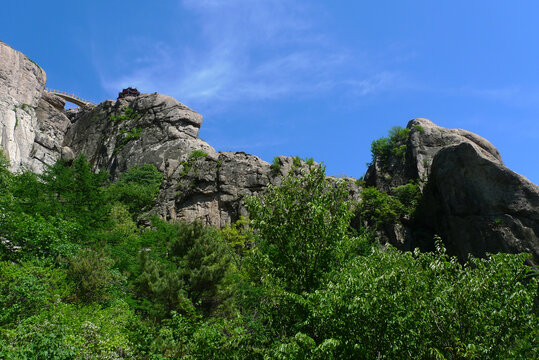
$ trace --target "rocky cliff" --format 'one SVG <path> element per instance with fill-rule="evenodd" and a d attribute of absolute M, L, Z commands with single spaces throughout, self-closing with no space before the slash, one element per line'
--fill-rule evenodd
<path fill-rule="evenodd" d="M 34 141 L 37 128 L 36 110 L 45 86 L 46 76 L 44 71 L 23 54 L 0 42 L 0 116 L 2 120 L 0 124 L 0 145 L 11 162 L 13 171 L 23 166 L 33 170 L 38 170 L 32 155 Z"/>
<path fill-rule="evenodd" d="M 143 164 L 153 164 L 164 174 L 164 181 L 154 211 L 166 219 L 199 220 L 212 225 L 222 227 L 247 214 L 242 201 L 242 197 L 260 192 L 269 184 L 278 184 L 282 176 L 292 168 L 292 158 L 280 157 L 281 166 L 279 171 L 272 170 L 270 164 L 253 155 L 229 152 L 218 153 L 208 144 L 197 137 L 202 121 L 202 116 L 169 96 L 157 94 L 141 94 L 140 96 L 123 98 L 116 101 L 108 100 L 95 107 L 84 108 L 71 115 L 73 123 L 64 138 L 64 146 L 72 149 L 75 154 L 84 154 L 96 169 L 106 169 L 114 177 L 134 165 Z"/>
<path fill-rule="evenodd" d="M 36 172 L 43 172 L 44 166 L 53 164 L 62 153 L 62 144 L 65 133 L 70 123 L 64 111 L 65 102 L 61 99 L 44 91 L 46 80 L 46 74 L 44 70 L 23 54 L 0 42 L 0 147 L 11 162 L 11 170 L 16 171 L 24 169 Z"/>
<path fill-rule="evenodd" d="M 62 98 L 44 91 L 46 76 L 44 71 L 25 56 L 0 42 L 0 146 L 11 161 L 12 171 L 27 170 L 40 172 L 61 157 L 68 160 L 83 153 L 96 170 L 105 169 L 115 178 L 122 172 L 137 164 L 153 164 L 163 173 L 164 179 L 158 199 L 152 211 L 167 219 L 198 220 L 219 227 L 229 224 L 247 213 L 242 200 L 244 196 L 258 194 L 271 184 L 279 185 L 283 177 L 295 168 L 306 166 L 305 162 L 285 156 L 278 157 L 279 166 L 272 166 L 258 157 L 240 152 L 219 152 L 197 137 L 203 116 L 171 97 L 155 93 L 104 101 L 97 106 L 88 106 L 65 112 Z M 384 239 L 402 249 L 431 249 L 433 235 L 438 233 L 443 238 L 450 253 L 464 259 L 470 253 L 481 257 L 487 252 L 531 252 L 537 264 L 539 259 L 539 188 L 528 180 L 506 168 L 497 149 L 484 138 L 465 130 L 439 127 L 427 119 L 414 119 L 408 123 L 409 134 L 404 155 L 375 160 L 365 175 L 365 183 L 386 192 L 412 181 L 418 181 L 422 194 L 414 219 L 406 219 L 385 229 Z M 353 199 L 358 200 L 361 189 L 353 179 L 346 179 Z"/>
<path fill-rule="evenodd" d="M 279 157 L 280 169 L 272 169 L 270 164 L 253 155 L 229 152 L 217 153 L 213 147 L 198 138 L 198 133 L 202 123 L 202 116 L 171 97 L 155 93 L 130 96 L 116 100 L 107 100 L 96 106 L 87 106 L 68 111 L 64 110 L 65 102 L 59 97 L 45 91 L 45 72 L 22 54 L 2 43 L 2 65 L 0 74 L 1 94 L 0 113 L 2 137 L 0 144 L 10 161 L 14 171 L 29 170 L 38 173 L 61 157 L 68 160 L 83 153 L 96 170 L 106 169 L 114 178 L 134 165 L 153 164 L 163 173 L 164 179 L 157 203 L 152 211 L 166 219 L 199 220 L 212 225 L 222 227 L 247 214 L 242 201 L 244 196 L 257 194 L 269 184 L 279 184 L 283 176 L 296 166 L 305 166 L 304 162 L 295 165 L 291 157 Z M 352 179 L 348 179 L 350 189 L 357 199 L 359 188 Z"/>

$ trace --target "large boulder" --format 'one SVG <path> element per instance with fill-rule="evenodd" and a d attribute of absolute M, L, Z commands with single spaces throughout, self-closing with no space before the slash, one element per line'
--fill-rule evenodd
<path fill-rule="evenodd" d="M 487 253 L 518 253 L 525 252 L 533 254 L 533 263 L 539 264 L 539 187 L 523 177 L 507 168 L 496 158 L 467 142 L 442 148 L 435 156 L 430 169 L 430 174 L 417 215 L 417 224 L 440 235 L 445 242 L 448 252 L 464 259 L 470 254 L 476 256 L 483 256 Z"/>
<path fill-rule="evenodd" d="M 469 254 L 482 257 L 487 253 L 505 252 L 510 253 L 528 252 L 532 254 L 537 264 L 539 251 L 539 188 L 525 178 L 506 168 L 498 151 L 489 141 L 464 129 L 449 129 L 438 126 L 429 120 L 420 118 L 411 120 L 407 126 L 409 136 L 404 157 L 393 156 L 383 162 L 376 158 L 365 175 L 366 186 L 376 186 L 379 190 L 391 193 L 393 188 L 414 181 L 419 184 L 422 194 L 420 204 L 413 219 L 402 219 L 396 224 L 388 224 L 380 234 L 380 238 L 404 250 L 411 250 L 416 247 L 426 251 L 434 249 L 433 237 L 436 233 L 441 236 L 450 254 L 465 260 Z"/>

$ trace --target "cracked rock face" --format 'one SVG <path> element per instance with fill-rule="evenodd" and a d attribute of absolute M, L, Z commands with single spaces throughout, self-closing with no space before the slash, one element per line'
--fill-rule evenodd
<path fill-rule="evenodd" d="M 12 171 L 17 171 L 24 168 L 35 170 L 32 154 L 37 127 L 36 110 L 46 83 L 46 74 L 42 69 L 23 54 L 0 42 L 0 147 L 10 161 Z"/>
<path fill-rule="evenodd" d="M 255 156 L 240 152 L 223 152 L 215 156 L 208 156 L 190 160 L 181 164 L 169 161 L 167 168 L 163 189 L 160 195 L 158 212 L 165 218 L 192 221 L 197 218 L 208 224 L 219 227 L 223 227 L 238 220 L 240 216 L 249 216 L 243 200 L 247 196 L 254 196 L 260 194 L 270 185 L 280 185 L 282 178 L 295 169 L 292 157 L 279 156 L 280 169 L 276 171 L 266 162 Z M 353 179 L 339 179 L 347 183 L 352 198 L 358 201 L 360 189 Z M 301 160 L 300 168 L 306 169 L 309 165 Z"/>
<path fill-rule="evenodd" d="M 33 172 L 42 173 L 46 165 L 52 165 L 61 157 L 68 160 L 72 159 L 73 155 L 70 149 L 66 148 L 62 145 L 65 135 L 71 124 L 64 111 L 65 101 L 60 97 L 44 92 L 36 110 L 37 126 L 36 134 L 32 151 L 33 165 Z"/>
<path fill-rule="evenodd" d="M 73 124 L 67 133 L 63 144 L 69 147 L 77 154 L 84 154 L 96 169 L 105 169 L 114 177 L 134 165 L 147 163 L 155 165 L 160 171 L 164 171 L 168 160 L 185 161 L 192 152 L 196 150 L 216 156 L 215 150 L 205 142 L 197 138 L 198 132 L 202 122 L 202 116 L 171 97 L 155 93 L 123 98 L 116 101 L 108 100 L 95 107 L 84 108 L 77 113 L 72 120 Z"/>
<path fill-rule="evenodd" d="M 46 81 L 46 75 L 44 70 L 22 53 L 13 49 L 5 43 L 0 42 L 0 94 L 8 96 L 20 105 L 25 104 L 35 108 L 38 104 L 44 89 Z"/>
<path fill-rule="evenodd" d="M 85 108 L 70 115 L 73 124 L 67 133 L 64 143 L 77 154 L 84 154 L 96 169 L 106 169 L 113 177 L 135 165 L 144 164 L 153 164 L 163 173 L 164 179 L 156 205 L 152 211 L 169 220 L 201 221 L 212 226 L 223 227 L 248 214 L 243 203 L 243 197 L 259 194 L 270 184 L 278 185 L 283 177 L 293 169 L 293 158 L 279 156 L 280 168 L 276 171 L 268 163 L 253 155 L 229 152 L 218 153 L 209 145 L 197 137 L 202 121 L 202 116 L 169 96 L 157 94 L 143 94 L 137 97 L 128 97 L 115 101 L 106 101 L 94 108 Z M 352 185 L 358 194 L 358 188 L 353 181 L 348 181 Z M 300 166 L 307 166 L 302 160 Z"/>
<path fill-rule="evenodd" d="M 158 211 L 164 218 L 179 219 L 190 221 L 197 219 L 220 228 L 235 221 L 241 216 L 246 216 L 247 212 L 242 201 L 243 197 L 254 195 L 264 190 L 267 185 L 277 183 L 281 179 L 273 174 L 269 164 L 255 156 L 242 153 L 225 152 L 212 156 L 207 156 L 189 160 L 181 164 L 176 161 L 169 161 L 167 165 L 167 174 L 159 200 Z"/>

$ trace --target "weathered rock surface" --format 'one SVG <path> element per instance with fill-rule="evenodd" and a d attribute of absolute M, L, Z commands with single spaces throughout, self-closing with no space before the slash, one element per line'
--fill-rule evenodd
<path fill-rule="evenodd" d="M 268 163 L 253 155 L 229 152 L 218 153 L 209 145 L 197 137 L 202 121 L 202 116 L 170 97 L 158 94 L 143 94 L 137 97 L 127 97 L 116 101 L 108 100 L 94 108 L 84 108 L 69 115 L 73 124 L 67 133 L 64 143 L 77 154 L 84 154 L 96 169 L 106 169 L 113 177 L 135 165 L 142 164 L 153 164 L 164 174 L 164 181 L 154 211 L 166 219 L 180 219 L 190 222 L 197 220 L 218 227 L 226 226 L 247 213 L 242 200 L 246 196 L 258 194 L 270 184 L 279 184 L 283 176 L 294 168 L 293 159 L 289 157 L 279 156 L 280 168 L 276 171 Z M 358 186 L 349 181 L 356 194 L 360 191 Z M 307 166 L 302 160 L 300 166 Z"/>
<path fill-rule="evenodd" d="M 441 235 L 450 254 L 466 259 L 467 255 L 483 256 L 487 253 L 506 252 L 511 253 L 530 252 L 538 264 L 539 257 L 539 187 L 505 167 L 498 151 L 491 143 L 476 134 L 460 129 L 448 129 L 438 126 L 426 119 L 414 119 L 407 124 L 410 134 L 404 158 L 391 158 L 385 165 L 376 160 L 365 175 L 366 186 L 376 186 L 380 191 L 391 192 L 392 188 L 417 180 L 423 192 L 421 202 L 413 221 L 404 220 L 400 223 L 387 227 L 382 235 L 385 240 L 402 249 L 409 250 L 418 247 L 424 250 L 433 250 L 433 234 Z"/>
<path fill-rule="evenodd" d="M 247 196 L 257 195 L 264 191 L 268 185 L 279 185 L 284 177 L 289 173 L 299 168 L 307 169 L 308 165 L 302 160 L 300 164 L 295 165 L 292 157 L 279 156 L 280 167 L 278 171 L 274 170 L 270 164 L 253 155 L 242 152 L 222 152 L 216 157 L 208 156 L 190 160 L 181 164 L 169 161 L 167 169 L 167 176 L 159 199 L 160 208 L 158 212 L 165 218 L 180 219 L 190 221 L 197 219 L 218 227 L 223 227 L 238 220 L 240 216 L 249 216 L 242 199 Z M 339 181 L 346 181 L 352 198 L 357 201 L 359 197 L 360 187 L 351 179 L 339 179 Z"/>
<path fill-rule="evenodd" d="M 16 171 L 22 168 L 27 168 L 31 170 L 36 170 L 32 153 L 37 126 L 37 120 L 35 112 L 44 89 L 46 81 L 46 74 L 42 69 L 23 54 L 0 42 L 0 147 L 11 162 L 11 170 Z"/>
<path fill-rule="evenodd" d="M 202 116 L 170 97 L 156 93 L 123 98 L 116 101 L 108 100 L 95 107 L 90 107 L 80 110 L 72 120 L 74 122 L 64 138 L 64 146 L 70 147 L 75 154 L 84 154 L 96 169 L 105 169 L 114 177 L 134 165 L 147 163 L 155 165 L 160 171 L 164 171 L 168 160 L 185 161 L 192 152 L 196 150 L 207 153 L 211 156 L 216 156 L 215 150 L 205 142 L 197 138 L 198 132 L 202 122 Z"/>
<path fill-rule="evenodd" d="M 448 251 L 464 260 L 470 254 L 477 256 L 498 252 L 513 253 L 528 252 L 534 256 L 534 262 L 539 265 L 539 187 L 507 168 L 499 161 L 472 144 L 466 142 L 441 149 L 433 159 L 429 180 L 424 192 L 417 218 L 418 224 L 440 235 L 445 241 Z"/>
<path fill-rule="evenodd" d="M 26 104 L 33 107 L 36 107 L 41 97 L 46 81 L 46 74 L 37 64 L 32 61 L 25 55 L 4 43 L 0 42 L 0 94 L 7 95 L 20 104 Z"/>
<path fill-rule="evenodd" d="M 222 227 L 235 221 L 241 216 L 246 216 L 247 212 L 242 201 L 243 197 L 258 194 L 269 184 L 275 184 L 281 179 L 273 174 L 269 164 L 255 156 L 242 153 L 224 152 L 214 156 L 210 155 L 181 162 L 170 158 L 167 164 L 166 177 L 159 201 L 159 212 L 163 217 L 191 221 L 198 219 L 215 226 Z"/>
<path fill-rule="evenodd" d="M 427 180 L 433 159 L 437 152 L 448 146 L 463 143 L 469 143 L 475 148 L 486 158 L 503 165 L 501 157 L 497 149 L 485 139 L 471 132 L 461 129 L 449 129 L 438 126 L 429 120 L 422 118 L 412 119 L 407 125 L 410 134 L 404 159 L 392 158 L 388 164 L 383 164 L 379 161 L 375 161 L 368 169 L 365 178 L 367 186 L 375 186 L 381 190 L 388 192 L 394 187 L 406 184 L 412 180 Z"/>
<path fill-rule="evenodd" d="M 63 146 L 64 137 L 71 124 L 64 111 L 65 101 L 56 95 L 44 92 L 36 110 L 37 125 L 37 129 L 31 154 L 32 158 L 32 170 L 40 174 L 44 169 L 46 165 L 52 165 L 61 157 L 67 160 L 73 160 L 74 154 L 70 149 Z"/>

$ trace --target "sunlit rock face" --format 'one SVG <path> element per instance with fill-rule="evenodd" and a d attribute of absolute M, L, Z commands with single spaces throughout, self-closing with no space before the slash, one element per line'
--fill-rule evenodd
<path fill-rule="evenodd" d="M 387 164 L 382 164 L 376 160 L 369 168 L 365 176 L 366 186 L 374 186 L 385 191 L 389 191 L 394 187 L 406 184 L 412 180 L 427 180 L 431 169 L 431 165 L 435 155 L 445 147 L 462 143 L 467 143 L 473 146 L 485 158 L 503 165 L 501 157 L 497 149 L 487 140 L 478 135 L 463 129 L 450 129 L 439 126 L 427 119 L 419 118 L 409 121 L 406 128 L 411 130 L 404 159 L 390 158 Z"/>
<path fill-rule="evenodd" d="M 143 164 L 154 164 L 163 174 L 164 179 L 157 202 L 152 211 L 169 220 L 201 221 L 206 224 L 223 227 L 248 214 L 242 199 L 261 193 L 270 184 L 279 185 L 285 175 L 297 167 L 291 157 L 278 157 L 279 169 L 272 169 L 270 164 L 253 155 L 242 152 L 218 152 L 197 136 L 202 123 L 202 116 L 171 97 L 155 93 L 130 96 L 115 101 L 108 100 L 93 108 L 85 108 L 74 112 L 70 117 L 73 124 L 66 134 L 64 145 L 72 149 L 75 154 L 84 154 L 96 169 L 105 169 L 115 178 L 121 173 L 136 165 Z M 347 180 L 356 195 L 360 188 L 351 180 Z M 308 167 L 304 161 L 300 161 L 299 167 Z"/>
<path fill-rule="evenodd" d="M 23 54 L 0 42 L 0 147 L 11 162 L 11 170 L 17 171 L 24 167 L 33 170 L 38 170 L 32 155 L 37 127 L 36 109 L 43 93 L 46 81 L 46 74 L 40 67 Z"/>
<path fill-rule="evenodd" d="M 146 163 L 154 164 L 162 171 L 168 159 L 186 160 L 193 151 L 200 151 L 215 157 L 216 152 L 211 146 L 197 137 L 202 121 L 201 115 L 169 96 L 155 93 L 123 98 L 116 101 L 110 100 L 104 101 L 96 107 L 83 108 L 72 118 L 73 124 L 66 134 L 64 145 L 68 146 L 77 154 L 84 154 L 95 167 L 109 171 L 113 177 L 134 165 Z"/>
<path fill-rule="evenodd" d="M 0 147 L 10 161 L 12 171 L 29 170 L 40 174 L 47 165 L 53 165 L 60 156 L 73 156 L 68 149 L 64 149 L 62 145 L 65 134 L 71 123 L 66 116 L 64 109 L 65 102 L 60 98 L 44 91 L 46 80 L 46 74 L 40 67 L 23 54 L 0 42 Z"/>

